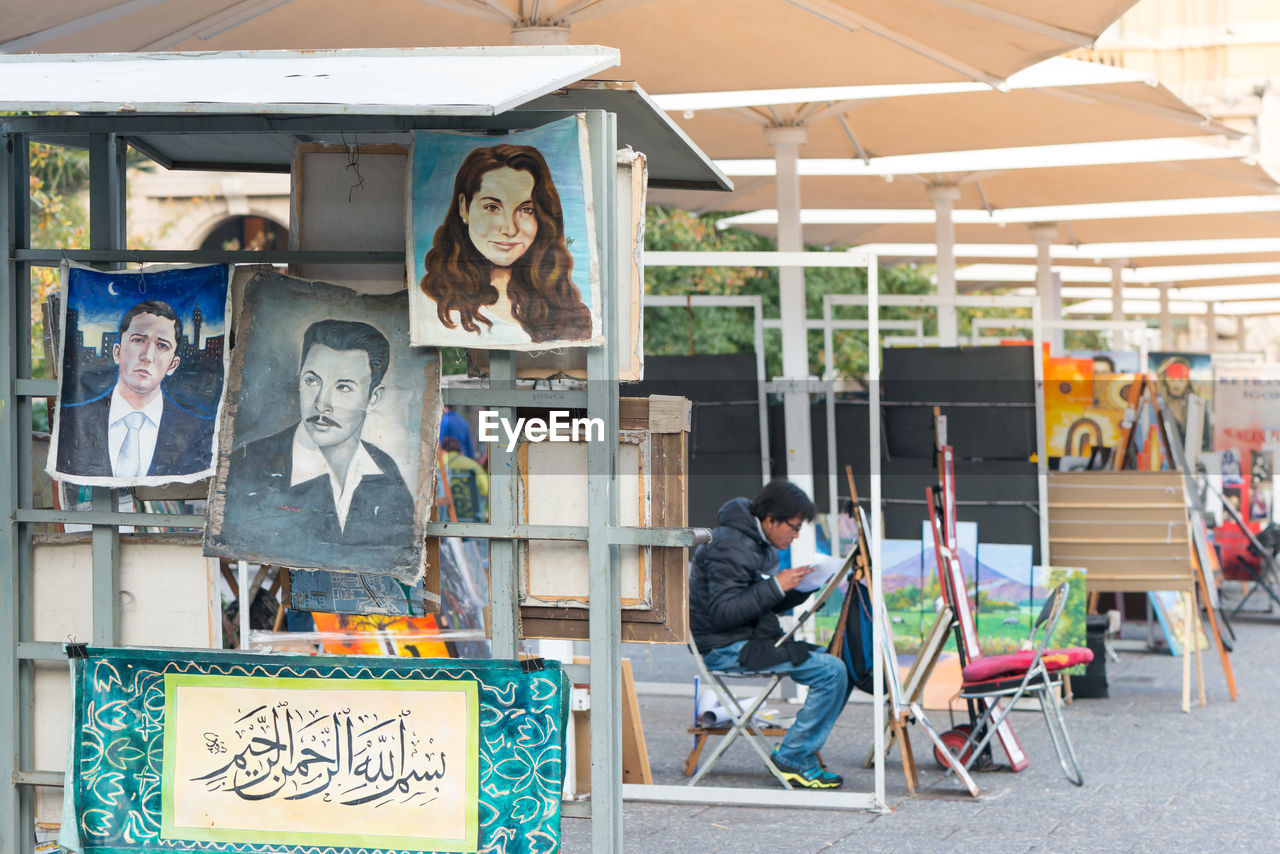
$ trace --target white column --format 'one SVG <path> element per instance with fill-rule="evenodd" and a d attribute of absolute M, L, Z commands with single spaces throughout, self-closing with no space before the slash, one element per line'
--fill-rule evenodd
<path fill-rule="evenodd" d="M 1046 324 L 1062 320 L 1062 304 L 1060 279 L 1053 274 L 1051 266 L 1050 246 L 1057 233 L 1057 225 L 1053 223 L 1034 223 L 1028 229 L 1036 247 L 1036 288 L 1040 303 L 1041 318 Z M 1059 328 L 1046 328 L 1044 338 L 1049 343 L 1050 354 L 1056 356 L 1063 355 L 1063 331 Z"/>
<path fill-rule="evenodd" d="M 784 414 L 787 478 L 812 497 L 814 493 L 813 460 L 811 444 L 810 403 L 806 382 L 809 376 L 807 342 L 804 267 L 781 267 L 779 273 L 783 380 L 796 383 L 784 396 Z M 765 130 L 765 139 L 775 152 L 778 219 L 778 251 L 803 251 L 800 216 L 801 206 L 798 170 L 799 148 L 807 140 L 804 127 L 772 127 Z M 813 527 L 805 526 L 796 542 L 795 555 L 813 552 Z"/>
<path fill-rule="evenodd" d="M 1159 301 L 1160 314 L 1159 315 L 1161 348 L 1167 351 L 1175 349 L 1172 319 L 1170 308 L 1170 284 L 1159 285 L 1160 296 Z"/>
<path fill-rule="evenodd" d="M 955 184 L 931 184 L 927 191 L 927 198 L 934 203 L 935 215 L 935 240 L 937 253 L 936 264 L 937 294 L 940 299 L 952 301 L 938 306 L 938 333 L 940 346 L 953 347 L 958 345 L 958 316 L 954 300 L 957 294 L 955 257 L 954 253 L 955 235 L 953 216 L 954 203 L 960 198 L 960 190 Z"/>
<path fill-rule="evenodd" d="M 1205 352 L 1210 353 L 1215 352 L 1217 339 L 1216 326 L 1216 303 L 1211 301 L 1206 304 L 1205 326 L 1206 328 L 1206 341 Z"/>
<path fill-rule="evenodd" d="M 1122 323 L 1126 318 L 1123 306 L 1123 271 L 1128 259 L 1109 259 L 1108 264 L 1111 270 L 1112 305 L 1111 320 Z M 1110 336 L 1112 350 L 1118 350 L 1127 349 L 1123 331 L 1116 330 Z"/>

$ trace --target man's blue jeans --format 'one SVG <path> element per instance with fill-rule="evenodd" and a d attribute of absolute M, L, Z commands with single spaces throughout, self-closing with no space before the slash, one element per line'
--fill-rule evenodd
<path fill-rule="evenodd" d="M 785 674 L 796 682 L 810 688 L 804 704 L 777 751 L 778 756 L 788 765 L 804 770 L 818 765 L 817 754 L 827 739 L 849 696 L 847 667 L 841 660 L 827 653 L 812 651 L 804 662 L 798 665 L 785 661 L 762 672 Z M 731 672 L 744 672 L 738 661 L 739 651 L 748 642 L 744 640 L 708 652 L 703 656 L 707 669 Z"/>

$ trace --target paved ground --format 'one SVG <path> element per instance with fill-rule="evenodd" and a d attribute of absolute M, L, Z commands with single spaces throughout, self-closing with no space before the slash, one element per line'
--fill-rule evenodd
<path fill-rule="evenodd" d="M 1067 723 L 1082 764 L 1086 785 L 1077 789 L 1063 778 L 1039 712 L 1015 713 L 1013 720 L 1032 765 L 1017 775 L 1004 769 L 976 775 L 984 794 L 974 800 L 941 774 L 924 749 L 924 733 L 914 734 L 923 790 L 914 798 L 907 795 L 896 750 L 885 767 L 891 813 L 626 803 L 623 811 L 626 851 L 700 854 L 770 852 L 936 852 L 954 846 L 1003 852 L 1103 852 L 1280 851 L 1280 663 L 1272 651 L 1280 641 L 1280 617 L 1261 616 L 1236 620 L 1237 645 L 1232 660 L 1239 689 L 1238 701 L 1230 702 L 1216 653 L 1205 654 L 1207 707 L 1180 711 L 1181 660 L 1165 654 L 1121 650 L 1119 664 L 1109 663 L 1110 698 L 1077 701 L 1066 709 Z M 641 695 L 640 704 L 655 783 L 683 784 L 681 765 L 692 740 L 684 731 L 692 712 L 690 697 Z M 830 767 L 845 776 L 847 789 L 869 792 L 872 774 L 860 767 L 872 737 L 870 705 L 849 705 L 823 753 Z M 734 744 L 707 778 L 716 785 L 773 788 L 777 786 L 748 745 Z M 591 851 L 590 821 L 565 818 L 563 852 Z M 637 679 L 644 680 L 648 662 L 639 657 Z M 936 724 L 945 722 L 944 712 L 931 715 Z"/>

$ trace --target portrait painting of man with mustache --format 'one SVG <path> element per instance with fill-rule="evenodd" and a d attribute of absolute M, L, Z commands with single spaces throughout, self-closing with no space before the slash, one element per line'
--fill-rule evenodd
<path fill-rule="evenodd" d="M 261 377 L 249 386 L 297 399 L 287 424 L 262 436 L 265 427 L 280 424 L 281 399 L 274 395 L 255 401 L 244 398 L 246 372 L 253 370 L 247 358 L 233 357 L 233 374 L 242 378 L 228 451 L 215 492 L 222 509 L 216 535 L 206 538 L 206 551 L 298 567 L 388 571 L 408 578 L 417 565 L 424 511 L 416 496 L 424 465 L 433 475 L 434 442 L 439 418 L 438 360 L 432 351 L 408 347 L 403 328 L 404 296 L 376 297 L 346 292 L 341 302 L 350 309 L 312 320 L 317 311 L 302 311 L 293 324 L 302 329 L 289 359 L 277 353 L 270 384 Z M 276 310 L 281 294 L 255 288 L 245 296 L 251 313 L 262 311 L 265 298 L 267 316 L 297 316 Z M 262 324 L 242 323 L 250 350 L 278 343 L 277 336 L 261 336 Z M 289 280 L 298 290 L 346 291 L 335 286 Z M 412 444 L 419 452 L 410 460 L 397 461 Z M 429 451 L 422 454 L 423 431 L 430 430 Z M 392 310 L 381 315 L 367 308 L 384 304 Z M 396 427 L 410 429 L 410 435 L 396 435 Z M 304 299 L 315 310 L 323 304 Z"/>

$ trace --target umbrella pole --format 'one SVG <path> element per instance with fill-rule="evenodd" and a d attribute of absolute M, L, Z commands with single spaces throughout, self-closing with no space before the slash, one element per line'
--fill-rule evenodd
<path fill-rule="evenodd" d="M 782 369 L 784 384 L 784 416 L 787 478 L 810 496 L 814 495 L 814 469 L 812 457 L 809 396 L 806 381 L 809 375 L 806 322 L 805 273 L 804 267 L 779 267 L 782 352 Z M 807 140 L 806 128 L 797 126 L 776 126 L 765 129 L 766 142 L 774 149 L 778 208 L 778 250 L 782 252 L 801 252 L 803 248 L 800 212 L 801 205 L 798 169 L 799 149 Z M 812 526 L 805 526 L 795 544 L 797 554 L 811 554 L 815 548 Z"/>
<path fill-rule="evenodd" d="M 1123 269 L 1126 263 L 1126 259 L 1112 259 L 1108 262 L 1111 272 L 1112 306 L 1111 319 L 1116 322 L 1122 322 L 1126 319 L 1123 305 Z M 1118 350 L 1126 349 L 1125 334 L 1122 330 L 1112 331 L 1112 350 Z"/>
<path fill-rule="evenodd" d="M 954 300 L 956 296 L 955 229 L 952 215 L 954 204 L 960 197 L 959 187 L 954 184 L 931 184 L 927 191 L 927 198 L 934 203 L 935 215 L 935 240 L 937 253 L 936 266 L 937 294 L 941 301 L 938 307 L 938 327 L 939 345 L 945 347 L 958 346 L 958 316 Z"/>
<path fill-rule="evenodd" d="M 1167 351 L 1174 349 L 1174 339 L 1172 321 L 1172 316 L 1170 308 L 1170 285 L 1163 284 L 1158 286 L 1160 291 L 1159 306 L 1160 312 L 1159 316 L 1161 348 Z"/>
<path fill-rule="evenodd" d="M 1036 247 L 1036 288 L 1040 303 L 1041 318 L 1047 325 L 1062 320 L 1062 303 L 1060 282 L 1056 282 L 1052 271 L 1050 247 L 1057 234 L 1057 225 L 1053 223 L 1033 223 L 1029 230 Z M 1063 332 L 1060 326 L 1049 325 L 1046 338 L 1050 344 L 1049 350 L 1051 354 L 1063 355 Z"/>

